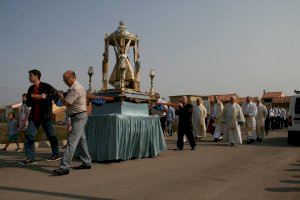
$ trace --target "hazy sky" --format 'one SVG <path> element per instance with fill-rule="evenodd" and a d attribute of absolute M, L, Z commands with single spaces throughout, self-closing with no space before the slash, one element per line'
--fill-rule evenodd
<path fill-rule="evenodd" d="M 87 66 L 94 65 L 93 88 L 99 90 L 101 86 L 100 82 L 102 54 L 104 50 L 104 34 L 113 32 L 117 27 L 120 20 L 124 21 L 129 31 L 140 36 L 142 87 L 143 92 L 149 90 L 149 68 L 155 68 L 157 75 L 154 81 L 156 90 L 163 96 L 182 94 L 195 94 L 200 95 L 235 92 L 241 96 L 261 96 L 263 89 L 270 91 L 280 90 L 289 95 L 293 93 L 293 89 L 300 89 L 300 1 L 278 0 L 224 0 L 188 1 L 176 0 L 155 1 L 139 0 L 135 1 L 67 0 L 23 0 L 0 0 L 0 106 L 19 101 L 19 96 L 29 88 L 28 75 L 27 71 L 36 67 L 42 71 L 42 81 L 48 82 L 58 89 L 67 89 L 62 80 L 62 73 L 70 68 L 76 72 L 79 80 L 87 89 L 88 85 Z M 110 59 L 110 72 L 115 62 Z M 110 48 L 111 56 L 114 49 Z"/>

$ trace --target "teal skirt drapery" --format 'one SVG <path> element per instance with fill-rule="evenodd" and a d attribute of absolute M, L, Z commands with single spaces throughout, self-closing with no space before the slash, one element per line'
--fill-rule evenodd
<path fill-rule="evenodd" d="M 86 125 L 86 136 L 90 155 L 94 161 L 119 160 L 126 160 L 134 158 L 151 157 L 159 155 L 160 152 L 167 150 L 166 144 L 164 138 L 161 127 L 159 117 L 157 116 L 138 116 L 119 114 L 105 114 L 107 115 L 90 116 Z"/>

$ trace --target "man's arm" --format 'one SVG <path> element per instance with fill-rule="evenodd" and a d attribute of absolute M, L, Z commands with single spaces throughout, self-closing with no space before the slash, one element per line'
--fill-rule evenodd
<path fill-rule="evenodd" d="M 54 87 L 49 84 L 47 84 L 47 91 L 46 98 L 53 100 L 54 100 L 55 103 L 57 103 L 59 99 L 58 92 Z"/>
<path fill-rule="evenodd" d="M 32 107 L 32 103 L 31 92 L 31 87 L 29 87 L 29 88 L 26 95 L 26 104 L 28 107 Z"/>
<path fill-rule="evenodd" d="M 65 97 L 65 95 L 63 91 L 58 91 L 58 95 L 59 99 L 62 103 L 63 105 L 67 107 L 71 106 L 71 104 L 70 104 L 66 101 L 64 95 Z"/>

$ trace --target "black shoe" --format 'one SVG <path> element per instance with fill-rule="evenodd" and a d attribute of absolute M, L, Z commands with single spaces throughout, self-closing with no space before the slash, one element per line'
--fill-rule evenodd
<path fill-rule="evenodd" d="M 2 148 L 1 151 L 6 151 L 6 148 Z"/>
<path fill-rule="evenodd" d="M 33 165 L 37 163 L 35 160 L 31 160 L 27 159 L 27 160 L 20 162 L 17 163 L 24 166 L 27 165 Z"/>
<path fill-rule="evenodd" d="M 183 150 L 183 148 L 176 148 L 175 151 L 179 151 Z"/>
<path fill-rule="evenodd" d="M 87 165 L 83 164 L 82 165 L 74 167 L 72 168 L 76 170 L 83 169 L 91 169 L 91 165 Z"/>
<path fill-rule="evenodd" d="M 213 142 L 218 142 L 220 140 L 218 138 L 214 138 Z"/>
<path fill-rule="evenodd" d="M 196 148 L 195 147 L 191 147 L 191 150 L 196 150 Z"/>
<path fill-rule="evenodd" d="M 255 141 L 252 139 L 248 140 L 247 139 L 247 144 L 251 144 Z"/>
<path fill-rule="evenodd" d="M 48 161 L 57 161 L 61 160 L 61 157 L 59 156 L 55 156 L 51 157 L 52 158 L 45 160 Z"/>
<path fill-rule="evenodd" d="M 233 143 L 230 144 L 232 148 L 233 147 L 236 145 Z"/>
<path fill-rule="evenodd" d="M 68 175 L 69 174 L 69 170 L 68 169 L 64 169 L 60 168 L 59 169 L 55 169 L 53 172 L 55 173 L 53 175 L 57 176 Z"/>

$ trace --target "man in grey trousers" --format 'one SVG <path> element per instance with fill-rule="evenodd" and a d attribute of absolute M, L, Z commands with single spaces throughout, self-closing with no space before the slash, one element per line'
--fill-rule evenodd
<path fill-rule="evenodd" d="M 86 93 L 82 85 L 78 83 L 76 79 L 75 72 L 71 71 L 64 72 L 63 79 L 65 84 L 69 86 L 69 90 L 64 94 L 60 91 L 59 96 L 61 101 L 67 108 L 66 112 L 67 116 L 71 118 L 71 124 L 72 128 L 70 134 L 68 135 L 67 146 L 66 150 L 62 158 L 59 168 L 54 170 L 54 175 L 65 175 L 69 174 L 70 163 L 72 160 L 77 146 L 78 144 L 79 156 L 82 161 L 82 165 L 72 168 L 75 169 L 91 169 L 91 158 L 88 151 L 87 143 L 84 129 L 87 121 L 86 104 Z"/>

